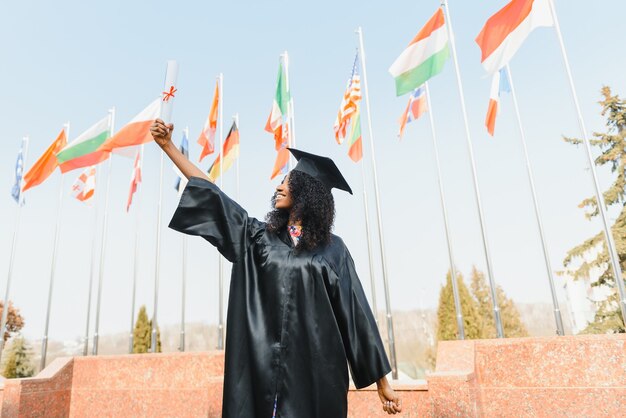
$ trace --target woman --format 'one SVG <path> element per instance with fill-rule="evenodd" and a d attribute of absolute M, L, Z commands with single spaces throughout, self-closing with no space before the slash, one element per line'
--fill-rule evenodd
<path fill-rule="evenodd" d="M 375 322 L 348 251 L 341 239 L 331 234 L 334 217 L 334 203 L 330 189 L 334 187 L 352 192 L 331 159 L 291 150 L 299 162 L 277 188 L 272 201 L 274 209 L 267 215 L 267 224 L 252 218 L 217 187 L 171 143 L 172 126 L 157 119 L 150 128 L 155 141 L 189 180 L 170 225 L 173 229 L 187 234 L 202 236 L 217 248 L 223 256 L 233 263 L 228 308 L 222 417 L 266 418 L 347 417 L 348 365 L 351 370 L 355 386 L 360 389 L 376 382 L 384 411 L 393 414 L 401 411 L 401 404 L 385 377 L 390 368 Z"/>

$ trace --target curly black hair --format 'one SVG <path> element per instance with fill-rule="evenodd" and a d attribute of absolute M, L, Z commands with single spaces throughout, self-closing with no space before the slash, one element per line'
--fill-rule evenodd
<path fill-rule="evenodd" d="M 274 209 L 266 215 L 267 229 L 271 232 L 277 233 L 287 228 L 291 212 L 294 219 L 298 219 L 301 223 L 303 234 L 296 248 L 297 251 L 312 250 L 320 246 L 329 245 L 331 238 L 331 233 L 335 216 L 335 207 L 332 193 L 321 182 L 308 174 L 300 171 L 292 170 L 289 175 L 288 185 L 293 203 L 291 211 L 275 208 L 276 193 L 272 196 L 271 203 Z"/>

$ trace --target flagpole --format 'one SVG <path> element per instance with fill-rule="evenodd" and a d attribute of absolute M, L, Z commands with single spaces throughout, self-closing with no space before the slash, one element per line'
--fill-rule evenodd
<path fill-rule="evenodd" d="M 536 194 L 534 179 L 527 150 L 525 133 L 521 119 L 520 113 L 513 81 L 509 65 L 507 63 L 506 68 L 508 79 L 510 85 L 513 102 L 519 130 L 526 165 L 527 173 L 531 190 L 536 218 L 543 250 L 548 277 L 554 311 L 555 321 L 557 329 L 557 334 L 561 336 L 565 335 L 562 318 L 556 293 L 553 274 L 545 237 L 538 200 Z"/>
<path fill-rule="evenodd" d="M 16 212 L 15 224 L 11 248 L 11 249 L 7 281 L 5 291 L 4 305 L 0 325 L 0 361 L 4 347 L 4 334 L 8 316 L 11 279 L 13 275 L 13 267 L 19 230 L 21 215 L 21 208 L 23 205 L 23 194 L 22 190 L 23 182 L 23 175 L 25 170 L 29 141 L 29 136 L 24 136 L 22 140 L 22 158 L 21 177 L 18 185 L 20 191 L 18 201 L 18 206 Z"/>
<path fill-rule="evenodd" d="M 187 236 L 184 234 L 182 234 L 182 266 L 181 301 L 181 317 L 180 334 L 179 351 L 185 352 L 185 321 L 186 299 L 187 263 Z M 184 137 L 189 139 L 189 130 L 187 126 L 184 131 Z"/>
<path fill-rule="evenodd" d="M 224 328 L 223 309 L 224 311 L 223 302 L 224 285 L 223 272 L 223 257 L 218 252 L 218 265 L 219 269 L 218 284 L 219 291 L 218 300 L 218 334 L 217 349 L 221 351 L 224 347 Z M 218 111 L 219 115 L 219 128 L 220 146 L 219 157 L 220 161 L 219 172 L 219 188 L 222 189 L 223 185 L 223 144 L 224 141 L 223 136 L 223 103 L 224 99 L 223 88 L 223 75 L 221 72 L 218 76 L 220 88 L 220 98 Z"/>
<path fill-rule="evenodd" d="M 487 234 L 479 188 L 476 167 L 473 150 L 463 90 L 456 50 L 454 34 L 447 0 L 441 0 L 441 6 L 445 8 L 448 29 L 450 38 L 450 42 L 453 58 L 463 117 L 466 134 L 467 145 L 470 159 L 475 196 L 477 205 L 484 249 L 487 267 L 487 271 L 493 308 L 497 337 L 504 338 L 504 332 L 502 324 L 500 309 L 498 304 L 496 290 L 496 285 L 492 269 L 492 264 L 489 249 Z"/>
<path fill-rule="evenodd" d="M 102 232 L 99 266 L 98 289 L 97 293 L 95 325 L 92 348 L 92 355 L 98 355 L 99 335 L 99 325 L 102 289 L 104 274 L 104 262 L 106 246 L 108 219 L 108 210 L 110 186 L 111 177 L 112 161 L 113 155 L 109 155 L 105 196 Z M 114 133 L 115 113 L 115 107 L 112 107 L 109 111 L 109 118 L 110 122 L 109 127 L 111 137 Z"/>
<path fill-rule="evenodd" d="M 50 315 L 55 274 L 59 235 L 59 226 L 62 213 L 63 191 L 64 176 L 61 173 L 61 178 L 59 184 L 59 197 L 57 211 L 57 216 L 54 235 L 52 259 L 50 274 L 47 308 L 44 330 L 44 335 L 42 341 L 42 346 L 40 366 L 40 371 L 45 368 L 47 351 L 47 347 Z M 68 121 L 64 126 L 66 138 L 69 138 L 70 124 Z"/>
<path fill-rule="evenodd" d="M 95 257 L 97 236 L 97 229 L 98 221 L 97 210 L 98 194 L 94 192 L 94 204 L 93 225 L 92 242 L 90 258 L 91 258 L 90 265 L 90 269 L 88 289 L 87 309 L 85 331 L 83 342 L 83 356 L 88 356 L 89 333 L 91 306 L 91 300 L 93 285 L 95 261 Z M 101 171 L 97 165 L 96 167 L 96 172 Z"/>
<path fill-rule="evenodd" d="M 135 223 L 135 234 L 133 266 L 133 280 L 131 302 L 130 329 L 129 336 L 129 354 L 132 354 L 134 350 L 134 323 L 136 299 L 136 292 L 138 277 L 138 249 L 140 229 L 140 222 L 141 218 L 140 214 L 141 202 L 141 195 L 140 190 L 141 186 L 141 182 L 138 182 L 136 186 L 137 187 L 135 193 L 136 197 L 135 214 L 136 218 Z M 138 151 L 139 153 L 140 151 L 139 162 L 140 171 L 143 167 L 144 145 L 143 143 Z M 136 176 L 136 168 L 133 166 L 133 180 Z"/>
<path fill-rule="evenodd" d="M 430 124 L 437 171 L 437 176 L 444 223 L 445 233 L 448 250 L 452 288 L 456 314 L 458 334 L 458 339 L 465 340 L 464 322 L 457 282 L 457 274 L 453 254 L 448 216 L 443 184 L 443 178 L 441 172 L 441 168 L 434 120 L 433 109 L 431 103 L 429 87 L 428 82 L 424 83 Z"/>
<path fill-rule="evenodd" d="M 613 273 L 618 289 L 620 300 L 620 307 L 623 321 L 626 325 L 626 291 L 623 278 L 623 273 L 619 261 L 619 256 L 617 252 L 612 232 L 608 223 L 608 217 L 606 211 L 606 203 L 600 188 L 594 161 L 586 128 L 574 84 L 570 66 L 563 39 L 555 7 L 553 1 L 549 0 L 549 2 L 562 55 L 578 119 L 580 129 L 583 137 L 583 141 L 593 181 L 597 203 L 598 212 L 600 213 L 604 229 L 604 233 L 611 262 Z"/>
<path fill-rule="evenodd" d="M 293 107 L 292 105 L 293 99 L 291 95 L 289 80 L 289 60 L 288 51 L 286 51 L 281 55 L 283 62 L 285 74 L 286 89 L 289 94 L 289 102 L 287 108 L 288 118 L 288 146 L 294 148 L 296 147 L 295 136 L 295 130 L 293 124 Z M 293 157 L 291 154 L 289 157 L 289 170 L 293 169 Z"/>
<path fill-rule="evenodd" d="M 376 291 L 374 268 L 373 260 L 371 236 L 369 221 L 369 211 L 366 187 L 366 183 L 364 163 L 363 161 L 360 162 L 361 170 L 361 174 L 363 186 L 364 215 L 365 217 L 365 225 L 367 240 L 368 257 L 370 278 L 371 293 L 372 307 L 377 325 L 378 323 L 378 313 Z"/>
<path fill-rule="evenodd" d="M 368 130 L 370 138 L 371 156 L 371 160 L 374 180 L 377 215 L 382 267 L 386 308 L 387 329 L 389 342 L 390 357 L 392 370 L 392 378 L 397 380 L 398 376 L 396 354 L 394 330 L 389 291 L 388 277 L 386 261 L 383 229 L 376 165 L 375 159 L 374 138 L 371 121 L 371 115 L 369 97 L 369 91 L 367 83 L 365 53 L 363 43 L 363 36 L 361 26 L 356 31 L 359 38 L 359 44 L 363 75 L 363 80 L 367 114 Z"/>
<path fill-rule="evenodd" d="M 160 155 L 159 186 L 159 194 L 157 210 L 156 240 L 155 277 L 154 290 L 153 307 L 154 305 L 151 334 L 151 352 L 156 354 L 158 347 L 157 348 L 158 341 L 157 335 L 158 331 L 157 317 L 158 309 L 158 299 L 160 276 L 160 269 L 161 265 L 160 261 L 161 249 L 161 225 L 162 211 L 163 189 L 164 154 L 161 150 Z"/>

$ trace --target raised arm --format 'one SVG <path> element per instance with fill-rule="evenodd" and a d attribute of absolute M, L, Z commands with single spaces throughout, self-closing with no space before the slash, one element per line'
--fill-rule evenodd
<path fill-rule="evenodd" d="M 196 166 L 184 155 L 180 151 L 172 142 L 171 138 L 174 127 L 173 124 L 166 125 L 161 119 L 156 119 L 149 129 L 155 141 L 184 175 L 188 180 L 192 177 L 198 177 L 208 181 L 209 179 L 207 175 L 200 169 Z"/>

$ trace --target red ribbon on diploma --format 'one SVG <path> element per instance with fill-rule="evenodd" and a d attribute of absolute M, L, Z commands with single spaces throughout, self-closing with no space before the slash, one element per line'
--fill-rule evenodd
<path fill-rule="evenodd" d="M 163 98 L 163 102 L 168 102 L 171 97 L 175 97 L 174 93 L 178 91 L 177 90 L 174 86 L 171 86 L 169 92 L 162 92 L 164 96 Z"/>

